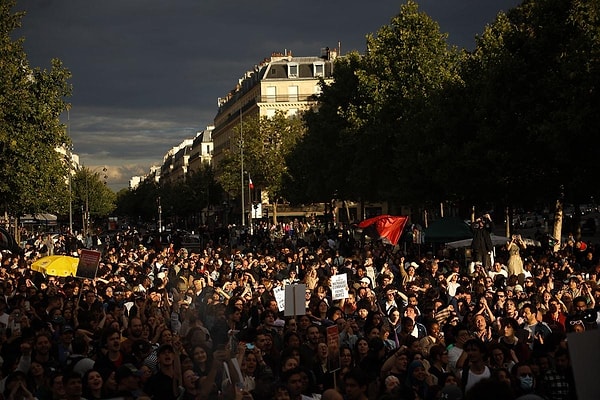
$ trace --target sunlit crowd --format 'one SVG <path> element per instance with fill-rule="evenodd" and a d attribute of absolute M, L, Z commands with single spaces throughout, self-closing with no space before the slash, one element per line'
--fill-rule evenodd
<path fill-rule="evenodd" d="M 496 248 L 488 263 L 470 260 L 459 251 L 402 242 L 396 246 L 354 235 L 350 228 L 288 224 L 288 228 L 258 227 L 253 233 L 240 229 L 210 238 L 198 248 L 184 248 L 175 233 L 166 241 L 130 228 L 111 236 L 90 238 L 40 234 L 27 241 L 20 254 L 1 252 L 0 284 L 1 396 L 5 399 L 237 399 L 249 400 L 360 399 L 577 399 L 576 382 L 567 337 L 599 328 L 600 265 L 594 244 L 569 241 L 556 251 L 549 247 L 520 246 L 516 254 L 512 247 L 520 238 Z M 74 255 L 86 247 L 102 253 L 95 279 L 43 274 L 30 268 L 35 261 L 49 255 Z M 277 289 L 292 285 L 303 289 L 303 302 L 294 316 L 284 311 L 288 304 L 275 296 Z M 333 300 L 331 277 L 343 274 L 347 280 L 347 296 Z M 522 263 L 515 269 L 513 255 L 517 254 Z"/>

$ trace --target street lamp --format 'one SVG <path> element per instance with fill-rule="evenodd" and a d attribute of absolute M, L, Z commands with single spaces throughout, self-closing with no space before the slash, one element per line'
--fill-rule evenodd
<path fill-rule="evenodd" d="M 162 210 L 161 199 L 159 195 L 158 200 L 158 228 L 159 234 L 162 230 Z"/>
<path fill-rule="evenodd" d="M 66 147 L 67 158 L 68 168 L 68 178 L 69 200 L 69 234 L 73 236 L 73 209 L 72 182 L 72 176 L 73 158 L 72 154 L 73 146 L 70 142 Z M 71 136 L 70 127 L 70 105 L 67 108 L 67 135 L 70 139 Z"/>
<path fill-rule="evenodd" d="M 241 181 L 241 226 L 245 226 L 245 210 L 244 187 L 244 169 L 243 148 L 244 144 L 243 137 L 243 131 L 242 112 L 242 108 L 240 108 L 240 149 Z"/>
<path fill-rule="evenodd" d="M 69 195 L 69 234 L 73 235 L 73 202 L 72 179 L 73 166 L 72 157 L 72 149 L 71 145 L 66 145 L 66 152 L 65 161 L 67 164 L 68 170 L 67 174 Z"/>

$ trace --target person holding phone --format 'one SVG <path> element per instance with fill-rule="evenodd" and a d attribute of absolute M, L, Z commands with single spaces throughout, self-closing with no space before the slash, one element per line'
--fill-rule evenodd
<path fill-rule="evenodd" d="M 526 248 L 526 244 L 521 237 L 521 235 L 512 235 L 511 240 L 507 244 L 507 250 L 509 254 L 509 258 L 507 263 L 508 275 L 509 277 L 514 275 L 518 276 L 519 282 L 523 286 L 525 276 L 524 271 L 523 261 L 520 254 L 521 250 Z"/>

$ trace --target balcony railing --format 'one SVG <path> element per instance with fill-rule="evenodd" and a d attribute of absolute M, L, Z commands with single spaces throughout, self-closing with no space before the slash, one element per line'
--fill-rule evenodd
<path fill-rule="evenodd" d="M 310 94 L 288 94 L 270 95 L 266 95 L 258 96 L 257 102 L 264 103 L 290 102 L 297 102 L 316 101 L 316 95 L 312 93 Z"/>

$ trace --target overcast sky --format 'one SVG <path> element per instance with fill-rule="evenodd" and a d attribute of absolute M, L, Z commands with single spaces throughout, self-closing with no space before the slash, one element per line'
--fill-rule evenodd
<path fill-rule="evenodd" d="M 274 52 L 292 51 L 294 56 L 317 56 L 324 47 L 336 48 L 340 41 L 342 54 L 354 49 L 364 53 L 366 35 L 389 23 L 398 12 L 403 0 L 310 0 L 293 2 L 273 0 L 108 0 L 94 1 L 60 0 L 17 0 L 16 10 L 28 12 L 16 34 L 25 38 L 25 49 L 32 67 L 48 68 L 51 58 L 59 58 L 72 73 L 73 95 L 71 99 L 70 134 L 81 162 L 91 168 L 108 167 L 109 185 L 115 190 L 126 187 L 130 177 L 147 173 L 151 165 L 160 165 L 167 150 L 212 124 L 217 110 L 217 99 L 232 89 L 244 72 Z M 442 32 L 449 33 L 449 43 L 471 49 L 485 25 L 491 23 L 499 11 L 506 11 L 521 2 L 516 0 L 420 0 L 420 8 L 438 22 Z"/>

